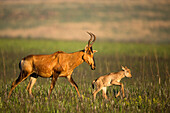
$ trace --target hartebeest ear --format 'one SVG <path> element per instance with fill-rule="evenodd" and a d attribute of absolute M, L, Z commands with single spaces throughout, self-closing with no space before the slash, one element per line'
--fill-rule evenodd
<path fill-rule="evenodd" d="M 99 52 L 97 50 L 93 50 L 93 53 Z"/>
<path fill-rule="evenodd" d="M 123 67 L 122 65 L 122 70 L 127 70 Z"/>

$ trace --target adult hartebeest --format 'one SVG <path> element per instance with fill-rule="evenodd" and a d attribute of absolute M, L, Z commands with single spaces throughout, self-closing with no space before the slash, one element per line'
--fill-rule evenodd
<path fill-rule="evenodd" d="M 20 71 L 20 75 L 19 76 L 12 84 L 11 89 L 9 93 L 8 98 L 10 97 L 12 92 L 15 87 L 29 76 L 30 76 L 30 80 L 28 84 L 27 89 L 31 97 L 33 97 L 32 92 L 32 88 L 36 81 L 39 76 L 47 78 L 52 77 L 52 79 L 48 95 L 49 97 L 55 85 L 55 83 L 58 77 L 63 77 L 67 78 L 70 83 L 76 90 L 79 97 L 80 97 L 80 95 L 77 84 L 73 80 L 71 75 L 74 69 L 78 66 L 84 62 L 88 63 L 91 67 L 92 71 L 93 70 L 96 68 L 95 65 L 95 61 L 93 55 L 96 51 L 94 50 L 92 50 L 92 46 L 96 39 L 96 37 L 94 34 L 87 32 L 91 37 L 90 38 L 84 50 L 81 50 L 77 52 L 71 53 L 67 53 L 60 51 L 54 53 L 49 55 L 30 55 L 22 59 L 19 64 Z"/>
<path fill-rule="evenodd" d="M 96 89 L 93 93 L 94 101 L 96 97 L 96 94 L 101 90 L 103 90 L 103 96 L 106 100 L 107 98 L 106 92 L 107 90 L 107 86 L 116 85 L 121 86 L 122 94 L 123 92 L 123 97 L 125 96 L 124 93 L 124 88 L 123 83 L 120 83 L 120 80 L 125 77 L 132 77 L 130 69 L 126 68 L 128 67 L 123 67 L 122 65 L 122 71 L 116 72 L 111 73 L 103 76 L 101 76 L 95 80 L 93 80 L 92 84 L 93 90 L 94 88 L 94 84 L 95 84 L 97 88 Z M 117 98 L 120 94 L 120 90 L 116 96 Z"/>

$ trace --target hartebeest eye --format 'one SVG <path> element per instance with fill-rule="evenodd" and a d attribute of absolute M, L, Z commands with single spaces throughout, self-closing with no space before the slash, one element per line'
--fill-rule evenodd
<path fill-rule="evenodd" d="M 131 73 L 129 69 L 127 72 L 130 73 Z"/>
<path fill-rule="evenodd" d="M 92 53 L 90 52 L 87 54 L 92 55 Z"/>

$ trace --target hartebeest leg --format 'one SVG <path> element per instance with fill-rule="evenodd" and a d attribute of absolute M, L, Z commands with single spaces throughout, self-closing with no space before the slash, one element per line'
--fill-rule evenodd
<path fill-rule="evenodd" d="M 56 75 L 53 75 L 51 83 L 50 88 L 48 95 L 49 98 L 51 94 L 53 89 L 55 86 L 56 81 L 58 77 L 58 74 L 54 74 Z"/>
<path fill-rule="evenodd" d="M 121 86 L 121 90 L 123 94 L 123 98 L 124 96 L 125 98 L 124 89 L 123 83 L 115 82 L 111 83 L 114 85 L 118 85 Z M 120 90 L 116 96 L 116 99 L 120 94 Z"/>
<path fill-rule="evenodd" d="M 8 99 L 10 97 L 12 92 L 19 83 L 20 83 L 28 77 L 31 73 L 21 72 L 20 73 L 20 74 L 18 78 L 12 83 L 11 89 L 8 95 Z"/>
<path fill-rule="evenodd" d="M 80 97 L 80 95 L 77 84 L 75 83 L 71 76 L 67 76 L 67 78 L 71 85 L 74 86 L 74 87 L 76 90 L 79 97 Z"/>
<path fill-rule="evenodd" d="M 121 84 L 121 88 L 123 95 L 123 97 L 125 97 L 124 90 L 124 86 L 122 82 Z"/>
<path fill-rule="evenodd" d="M 96 95 L 102 88 L 103 87 L 98 87 L 100 88 L 96 88 L 98 89 L 93 92 L 93 97 L 95 101 Z"/>
<path fill-rule="evenodd" d="M 28 93 L 29 91 L 29 95 L 33 98 L 32 92 L 32 88 L 36 82 L 37 78 L 33 77 L 30 77 L 30 81 L 27 87 Z"/>
<path fill-rule="evenodd" d="M 107 92 L 107 87 L 103 87 L 102 89 L 103 93 L 103 97 L 106 99 L 107 99 L 106 90 Z"/>
<path fill-rule="evenodd" d="M 120 94 L 120 90 L 116 96 L 116 99 Z"/>

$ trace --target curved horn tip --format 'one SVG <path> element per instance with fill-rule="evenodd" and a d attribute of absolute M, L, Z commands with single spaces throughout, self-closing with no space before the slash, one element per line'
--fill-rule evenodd
<path fill-rule="evenodd" d="M 92 33 L 87 31 L 88 34 L 91 35 L 96 36 Z"/>
<path fill-rule="evenodd" d="M 96 38 L 97 37 L 93 34 L 92 34 L 94 38 L 93 40 L 93 44 L 95 42 Z"/>
<path fill-rule="evenodd" d="M 88 34 L 91 35 L 92 35 L 92 33 L 87 31 Z"/>
<path fill-rule="evenodd" d="M 96 40 L 96 36 L 92 33 L 92 34 Z"/>

